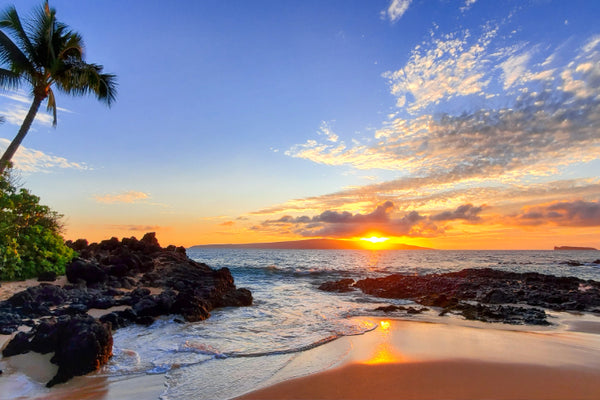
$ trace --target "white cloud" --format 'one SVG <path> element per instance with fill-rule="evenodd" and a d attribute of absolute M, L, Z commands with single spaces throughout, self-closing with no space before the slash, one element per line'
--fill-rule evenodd
<path fill-rule="evenodd" d="M 472 5 L 476 3 L 477 0 L 465 0 L 464 7 L 463 5 L 460 9 L 461 12 L 464 12 L 468 10 Z"/>
<path fill-rule="evenodd" d="M 382 17 L 389 19 L 393 23 L 399 20 L 404 14 L 406 12 L 412 1 L 413 0 L 392 0 L 387 10 L 383 10 L 381 13 Z"/>
<path fill-rule="evenodd" d="M 142 192 L 130 190 L 115 194 L 95 195 L 93 196 L 96 201 L 100 203 L 112 204 L 117 203 L 133 203 L 143 201 L 150 198 L 149 194 Z"/>
<path fill-rule="evenodd" d="M 486 77 L 487 67 L 490 62 L 488 57 L 487 50 L 492 38 L 496 36 L 496 29 L 487 28 L 477 40 L 473 42 L 469 31 L 464 31 L 460 34 L 452 34 L 446 35 L 441 38 L 433 38 L 432 42 L 425 42 L 415 47 L 407 64 L 399 70 L 386 72 L 383 76 L 388 79 L 392 93 L 398 98 L 397 107 L 404 107 L 409 104 L 408 111 L 414 113 L 420 111 L 433 104 L 459 96 L 475 95 L 482 94 L 489 81 Z"/>
<path fill-rule="evenodd" d="M 6 106 L 2 109 L 0 109 L 0 115 L 4 117 L 6 122 L 12 125 L 20 127 L 22 124 L 28 112 L 28 108 L 20 104 L 11 104 L 13 105 Z M 51 115 L 44 112 L 38 112 L 34 121 L 44 126 L 52 126 L 53 117 Z"/>
<path fill-rule="evenodd" d="M 319 129 L 318 134 L 323 135 L 327 138 L 327 140 L 334 143 L 338 141 L 339 137 L 339 136 L 332 131 L 328 123 L 324 121 L 323 121 Z"/>
<path fill-rule="evenodd" d="M 459 40 L 453 35 L 446 36 L 444 40 L 433 39 L 433 44 L 420 47 L 404 68 L 393 74 L 401 75 L 406 88 L 416 79 L 405 78 L 430 74 L 433 82 L 431 88 L 410 88 L 416 95 L 409 105 L 423 109 L 424 105 L 454 97 L 466 92 L 463 87 L 444 87 L 444 78 L 464 75 L 461 58 L 466 54 L 478 53 L 479 61 L 492 60 L 504 60 L 504 65 L 491 63 L 488 69 L 478 69 L 478 65 L 474 65 L 476 74 L 481 74 L 480 83 L 491 82 L 490 87 L 510 88 L 510 92 L 490 93 L 492 103 L 502 102 L 502 107 L 485 107 L 474 110 L 464 110 L 459 114 L 422 112 L 417 115 L 397 112 L 377 130 L 371 140 L 360 143 L 338 141 L 334 143 L 310 139 L 289 149 L 287 155 L 327 165 L 348 166 L 358 170 L 381 170 L 396 171 L 401 177 L 389 183 L 389 190 L 396 190 L 400 186 L 448 186 L 468 184 L 482 184 L 491 180 L 503 184 L 522 182 L 529 179 L 545 179 L 569 165 L 585 163 L 597 159 L 600 149 L 600 137 L 597 132 L 600 120 L 600 38 L 594 37 L 565 59 L 557 55 L 547 56 L 539 53 L 538 46 L 525 52 L 521 46 L 505 49 L 492 49 L 493 53 L 481 50 L 472 51 L 473 47 L 486 47 L 493 34 L 486 32 L 473 45 L 466 45 L 466 38 Z M 379 190 L 386 191 L 387 183 L 379 185 Z M 541 63 L 531 63 L 537 57 Z"/>
<path fill-rule="evenodd" d="M 11 101 L 3 104 L 0 110 L 0 116 L 4 117 L 7 123 L 20 127 L 23 122 L 32 102 L 32 98 L 26 95 L 24 91 L 15 91 L 17 92 L 0 93 L 0 96 Z M 45 104 L 43 103 L 36 115 L 35 122 L 45 126 L 52 126 L 53 116 L 45 111 Z M 60 112 L 72 113 L 72 111 L 57 106 L 57 110 Z"/>
<path fill-rule="evenodd" d="M 8 98 L 8 99 L 19 102 L 27 104 L 31 104 L 32 101 L 30 97 L 26 96 L 24 92 L 20 91 L 17 92 L 1 93 L 0 92 L 0 97 Z"/>
<path fill-rule="evenodd" d="M 577 56 L 561 73 L 562 84 L 560 88 L 564 91 L 574 94 L 577 98 L 583 99 L 588 98 L 593 98 L 600 99 L 600 35 L 593 37 L 582 46 L 582 53 Z"/>
<path fill-rule="evenodd" d="M 91 169 L 84 163 L 80 163 L 72 162 L 63 157 L 59 157 L 46 154 L 38 150 L 31 149 L 20 145 L 12 160 L 15 168 L 27 172 L 49 172 L 50 169 L 57 168 L 69 168 L 81 170 L 86 170 Z M 9 139 L 0 138 L 0 149 L 3 153 L 10 143 Z"/>
<path fill-rule="evenodd" d="M 525 53 L 508 58 L 508 59 L 499 65 L 503 71 L 504 81 L 504 88 L 505 90 L 509 88 L 520 81 L 525 74 L 527 70 L 527 65 L 531 58 L 531 54 L 526 52 Z"/>

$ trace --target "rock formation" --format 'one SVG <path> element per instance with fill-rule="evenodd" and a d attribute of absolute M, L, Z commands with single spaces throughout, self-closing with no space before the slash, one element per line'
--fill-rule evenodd
<path fill-rule="evenodd" d="M 456 312 L 470 319 L 494 322 L 539 324 L 548 324 L 543 308 L 558 311 L 588 311 L 600 313 L 600 282 L 572 277 L 560 277 L 535 273 L 515 273 L 486 268 L 484 269 L 467 269 L 457 272 L 417 276 L 397 274 L 381 278 L 367 278 L 356 282 L 345 279 L 337 282 L 325 282 L 319 289 L 330 291 L 341 292 L 358 288 L 367 294 L 383 298 L 408 299 L 423 305 L 442 308 L 441 314 Z"/>
<path fill-rule="evenodd" d="M 88 373 L 106 363 L 112 354 L 112 330 L 135 323 L 149 326 L 159 315 L 180 314 L 186 321 L 193 322 L 207 319 L 214 308 L 232 306 L 248 306 L 252 304 L 252 295 L 248 289 L 237 289 L 230 271 L 226 268 L 216 270 L 188 258 L 184 247 L 169 246 L 162 249 L 153 233 L 148 233 L 140 241 L 133 237 L 120 240 L 114 238 L 90 245 L 85 239 L 67 243 L 80 254 L 65 268 L 69 284 L 62 287 L 45 282 L 15 294 L 7 300 L 0 302 L 0 334 L 12 334 L 21 324 L 32 327 L 31 331 L 18 333 L 8 344 L 2 352 L 5 357 L 30 351 L 55 353 L 51 361 L 59 366 L 58 373 L 47 385 L 62 383 L 74 376 Z M 114 306 L 128 306 L 124 310 L 107 313 L 96 320 L 85 313 L 91 308 L 108 309 Z"/>

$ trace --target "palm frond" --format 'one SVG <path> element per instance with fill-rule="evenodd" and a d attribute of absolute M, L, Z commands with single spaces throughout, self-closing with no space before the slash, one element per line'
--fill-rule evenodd
<path fill-rule="evenodd" d="M 4 32 L 0 31 L 0 62 L 18 74 L 25 71 L 31 71 L 34 69 L 26 55 L 22 51 Z"/>
<path fill-rule="evenodd" d="M 47 104 L 47 110 L 48 112 L 52 111 L 53 117 L 53 126 L 56 127 L 57 123 L 57 109 L 55 97 L 53 92 L 52 89 L 48 89 Z"/>
<path fill-rule="evenodd" d="M 82 60 L 83 56 L 84 46 L 82 37 L 78 33 L 70 31 L 66 36 L 65 34 L 65 40 L 58 54 L 57 58 L 64 60 L 71 58 L 72 59 Z"/>
<path fill-rule="evenodd" d="M 34 50 L 32 57 L 37 65 L 42 67 L 48 64 L 56 56 L 53 54 L 52 41 L 56 23 L 55 14 L 55 10 L 42 6 L 37 9 L 32 15 L 27 25 Z"/>
<path fill-rule="evenodd" d="M 8 70 L 0 68 L 0 87 L 11 89 L 16 89 L 19 87 L 21 82 L 20 75 Z"/>
<path fill-rule="evenodd" d="M 97 99 L 104 102 L 109 106 L 115 101 L 117 92 L 116 88 L 117 86 L 115 75 L 102 73 L 103 67 L 99 65 L 86 63 L 74 60 L 69 60 L 65 63 L 67 69 L 61 78 L 56 81 L 57 87 L 69 94 L 76 95 L 84 95 L 92 93 L 96 95 Z"/>
<path fill-rule="evenodd" d="M 23 50 L 26 55 L 30 56 L 34 53 L 34 49 L 32 44 L 28 36 L 23 27 L 17 12 L 14 6 L 11 6 L 4 11 L 0 16 L 0 28 L 5 28 L 14 34 L 17 40 L 18 44 Z"/>

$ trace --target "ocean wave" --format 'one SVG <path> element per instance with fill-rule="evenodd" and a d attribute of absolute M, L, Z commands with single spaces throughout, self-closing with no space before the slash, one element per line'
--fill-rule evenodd
<path fill-rule="evenodd" d="M 250 266 L 234 267 L 230 268 L 232 274 L 234 278 L 243 279 L 247 277 L 278 277 L 287 278 L 326 278 L 355 277 L 360 277 L 359 271 L 341 268 L 320 269 L 315 267 L 311 268 L 295 267 L 282 267 L 275 265 L 268 265 L 266 266 Z"/>
<path fill-rule="evenodd" d="M 208 355 L 215 359 L 236 358 L 249 358 L 298 353 L 318 347 L 333 341 L 341 337 L 361 335 L 376 329 L 378 325 L 372 324 L 363 324 L 359 325 L 353 324 L 344 325 L 344 330 L 322 338 L 313 342 L 285 349 L 271 350 L 247 353 L 245 352 L 221 352 L 213 347 L 202 343 L 197 343 L 188 341 L 179 347 L 178 352 L 194 352 L 199 354 Z"/>

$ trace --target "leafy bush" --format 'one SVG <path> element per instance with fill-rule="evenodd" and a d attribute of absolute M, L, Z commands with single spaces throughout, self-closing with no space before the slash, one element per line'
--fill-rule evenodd
<path fill-rule="evenodd" d="M 66 246 L 60 234 L 61 226 L 59 220 L 63 216 L 51 210 L 48 206 L 39 204 L 39 197 L 32 194 L 26 189 L 18 189 L 7 173 L 0 175 L 0 280 L 15 280 L 36 277 L 43 272 L 50 271 L 60 274 L 65 274 L 65 264 L 74 257 L 74 251 Z"/>

